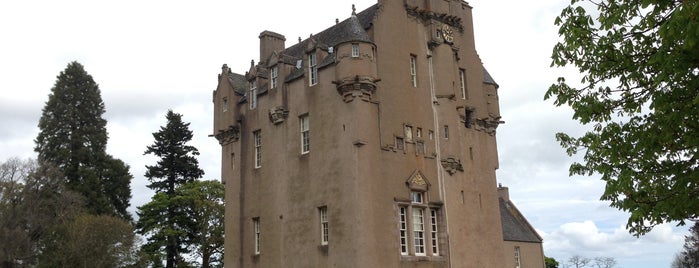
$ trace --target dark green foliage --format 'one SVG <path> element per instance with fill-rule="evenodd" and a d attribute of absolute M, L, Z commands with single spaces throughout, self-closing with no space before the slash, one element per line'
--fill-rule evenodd
<path fill-rule="evenodd" d="M 695 222 L 695 224 L 689 229 L 690 233 L 689 235 L 685 237 L 685 243 L 682 251 L 677 258 L 679 267 L 699 267 L 699 222 Z"/>
<path fill-rule="evenodd" d="M 161 127 L 160 131 L 153 133 L 155 141 L 153 145 L 148 146 L 144 154 L 152 154 L 160 158 L 156 166 L 146 166 L 147 170 L 145 175 L 151 183 L 147 186 L 158 193 L 165 192 L 169 194 L 174 194 L 175 187 L 202 177 L 204 173 L 198 166 L 198 161 L 195 156 L 199 155 L 198 151 L 194 146 L 186 145 L 192 139 L 193 135 L 191 130 L 189 130 L 189 123 L 182 123 L 182 116 L 169 110 L 166 116 L 167 124 L 165 127 Z"/>
<path fill-rule="evenodd" d="M 117 267 L 128 267 L 138 265 L 139 256 L 135 246 L 135 237 L 131 223 L 115 216 L 83 214 L 73 220 L 52 229 L 48 237 L 44 239 L 38 267 L 102 267 L 106 268 Z"/>
<path fill-rule="evenodd" d="M 105 110 L 98 85 L 79 63 L 71 62 L 59 75 L 55 84 L 43 109 L 39 124 L 40 131 L 35 141 L 39 161 L 54 164 L 63 173 L 68 188 L 84 196 L 87 209 L 90 213 L 115 215 L 128 220 L 132 220 L 126 209 L 129 205 L 131 195 L 130 182 L 132 178 L 128 166 L 106 153 L 106 146 L 108 137 L 106 129 L 106 120 L 102 118 Z"/>
<path fill-rule="evenodd" d="M 545 268 L 558 268 L 559 266 L 559 262 L 553 258 L 549 257 L 545 257 Z"/>
<path fill-rule="evenodd" d="M 156 266 L 161 265 L 162 258 L 165 257 L 166 267 L 183 267 L 186 263 L 182 255 L 190 251 L 187 246 L 188 232 L 192 227 L 193 221 L 185 208 L 181 194 L 176 191 L 181 186 L 202 177 L 204 173 L 198 166 L 198 161 L 195 156 L 200 154 L 196 148 L 187 144 L 193 137 L 192 131 L 188 129 L 189 123 L 183 123 L 181 115 L 170 111 L 166 114 L 167 124 L 157 132 L 153 133 L 155 141 L 153 145 L 147 147 L 145 154 L 152 154 L 160 158 L 155 166 L 146 166 L 147 170 L 145 175 L 151 183 L 147 186 L 157 192 L 149 203 L 139 208 L 137 228 L 140 234 L 149 235 L 148 242 L 144 245 L 143 250 Z"/>
<path fill-rule="evenodd" d="M 190 249 L 201 258 L 201 263 L 199 267 L 223 267 L 224 221 L 224 202 L 225 190 L 223 184 L 216 181 L 211 180 L 209 181 L 195 181 L 188 183 L 177 189 L 179 202 L 176 202 L 183 206 L 183 210 L 190 222 L 185 225 L 188 229 L 187 243 Z"/>
<path fill-rule="evenodd" d="M 581 72 L 581 83 L 568 84 L 563 77 L 549 88 L 544 98 L 554 98 L 556 106 L 569 105 L 574 111 L 574 118 L 592 129 L 579 138 L 558 132 L 556 138 L 570 155 L 584 151 L 583 162 L 571 164 L 570 175 L 584 175 L 601 174 L 607 186 L 600 199 L 610 201 L 612 206 L 631 213 L 626 227 L 635 235 L 645 234 L 658 224 L 697 218 L 699 210 L 699 69 L 699 1 L 657 1 L 650 0 L 585 2 L 573 0 L 556 20 L 562 40 L 554 46 L 552 66 L 573 66 Z"/>
<path fill-rule="evenodd" d="M 80 196 L 66 189 L 62 175 L 58 169 L 49 164 L 39 164 L 33 160 L 24 161 L 13 158 L 0 164 L 0 267 L 23 267 L 36 264 L 38 255 L 42 251 L 40 246 L 51 233 L 54 228 L 72 220 L 74 216 L 80 212 L 82 205 Z"/>

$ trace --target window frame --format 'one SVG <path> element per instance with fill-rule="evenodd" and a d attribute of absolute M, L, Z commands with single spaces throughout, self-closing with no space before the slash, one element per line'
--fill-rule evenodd
<path fill-rule="evenodd" d="M 459 76 L 460 86 L 462 97 L 462 99 L 468 99 L 468 92 L 466 86 L 466 78 L 465 69 L 463 69 L 459 68 Z"/>
<path fill-rule="evenodd" d="M 317 52 L 314 50 L 308 54 L 308 59 L 309 79 L 309 86 L 317 85 L 318 81 L 318 65 L 317 60 L 318 62 Z"/>
<path fill-rule="evenodd" d="M 360 56 L 360 51 L 359 44 L 357 43 L 352 43 L 351 46 L 351 54 L 352 58 L 359 58 Z"/>
<path fill-rule="evenodd" d="M 521 266 L 521 253 L 520 248 L 519 246 L 515 246 L 514 249 L 514 260 L 515 268 L 520 268 Z"/>
<path fill-rule="evenodd" d="M 323 206 L 318 208 L 320 224 L 320 237 L 321 245 L 328 245 L 329 239 L 329 224 L 327 214 L 327 206 Z"/>
<path fill-rule="evenodd" d="M 301 147 L 301 154 L 306 154 L 310 152 L 310 119 L 307 113 L 303 115 L 299 116 L 300 127 Z"/>
<path fill-rule="evenodd" d="M 260 255 L 261 251 L 261 240 L 260 221 L 259 217 L 257 217 L 252 219 L 253 221 L 253 228 L 254 254 L 256 255 Z"/>
<path fill-rule="evenodd" d="M 409 255 L 408 231 L 407 220 L 407 206 L 399 206 L 399 238 L 401 256 L 402 255 L 406 256 Z"/>
<path fill-rule="evenodd" d="M 270 70 L 270 76 L 271 80 L 270 87 L 272 89 L 277 88 L 278 78 L 278 65 L 274 65 Z"/>
<path fill-rule="evenodd" d="M 254 162 L 255 168 L 261 168 L 262 166 L 262 143 L 261 130 L 259 129 L 254 131 L 253 132 L 253 136 L 254 156 Z"/>
<path fill-rule="evenodd" d="M 257 81 L 255 80 L 253 80 L 249 82 L 249 88 L 250 86 L 249 93 L 249 109 L 252 110 L 256 108 L 257 106 Z"/>
<path fill-rule="evenodd" d="M 417 59 L 416 55 L 412 54 L 410 56 L 410 70 L 411 82 L 413 87 L 417 87 Z"/>
<path fill-rule="evenodd" d="M 401 257 L 438 257 L 442 256 L 439 243 L 441 215 L 441 207 L 428 204 L 428 198 L 427 191 L 411 188 L 408 199 L 401 201 L 397 204 L 398 212 L 399 248 Z"/>

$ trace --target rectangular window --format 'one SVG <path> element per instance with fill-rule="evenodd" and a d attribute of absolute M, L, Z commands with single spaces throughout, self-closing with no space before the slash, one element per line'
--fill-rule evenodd
<path fill-rule="evenodd" d="M 317 58 L 317 53 L 314 51 L 308 55 L 309 78 L 309 85 L 312 86 L 318 83 L 318 79 Z"/>
<path fill-rule="evenodd" d="M 258 84 L 254 80 L 249 83 L 250 90 L 249 91 L 249 109 L 255 109 L 257 105 L 257 90 L 256 85 Z"/>
<path fill-rule="evenodd" d="M 405 125 L 404 130 L 405 128 L 405 137 L 406 141 L 411 142 L 413 140 L 412 127 L 412 126 Z"/>
<path fill-rule="evenodd" d="M 396 145 L 395 143 L 396 150 L 403 151 L 404 151 L 405 145 L 404 139 L 401 137 L 396 137 L 395 140 Z"/>
<path fill-rule="evenodd" d="M 428 132 L 429 136 L 429 138 L 431 141 L 434 137 L 434 132 L 433 130 L 429 130 L 429 134 Z"/>
<path fill-rule="evenodd" d="M 465 70 L 463 69 L 459 69 L 459 76 L 460 86 L 462 97 L 462 99 L 468 99 L 468 94 L 466 89 Z"/>
<path fill-rule="evenodd" d="M 414 243 L 415 255 L 422 256 L 426 255 L 425 249 L 424 226 L 424 210 L 421 208 L 413 208 L 412 212 L 413 230 L 413 237 Z"/>
<path fill-rule="evenodd" d="M 422 204 L 423 202 L 423 192 L 411 191 L 411 202 L 417 204 Z"/>
<path fill-rule="evenodd" d="M 444 127 L 444 138 L 447 139 L 449 138 L 449 128 L 446 124 Z"/>
<path fill-rule="evenodd" d="M 310 142 L 309 119 L 308 115 L 304 115 L 300 117 L 300 121 L 301 141 L 301 153 L 304 154 L 309 152 L 310 150 Z"/>
<path fill-rule="evenodd" d="M 262 152 L 261 145 L 262 147 L 261 140 L 261 130 L 257 130 L 253 132 L 254 143 L 255 167 L 256 168 L 260 168 L 261 166 L 262 156 Z"/>
<path fill-rule="evenodd" d="M 359 49 L 359 44 L 352 44 L 352 57 L 356 57 L 355 58 L 360 56 Z"/>
<path fill-rule="evenodd" d="M 271 80 L 271 84 L 270 88 L 275 88 L 277 87 L 278 79 L 278 66 L 274 66 L 270 71 Z"/>
<path fill-rule="evenodd" d="M 431 240 L 432 254 L 436 256 L 439 255 L 438 236 L 438 221 L 437 223 L 438 210 L 436 209 L 432 209 L 431 208 L 430 213 Z"/>
<path fill-rule="evenodd" d="M 417 141 L 416 144 L 416 152 L 419 154 L 424 155 L 425 153 L 425 151 L 424 142 L 420 141 Z"/>
<path fill-rule="evenodd" d="M 228 100 L 225 96 L 222 100 L 222 112 L 227 112 L 229 107 L 228 102 Z"/>
<path fill-rule="evenodd" d="M 319 213 L 321 232 L 321 243 L 322 245 L 326 245 L 328 244 L 329 234 L 329 228 L 327 216 L 327 207 L 324 206 L 319 208 Z"/>
<path fill-rule="evenodd" d="M 422 136 L 422 129 L 418 127 L 417 129 L 416 127 L 416 136 L 417 138 L 421 138 Z"/>
<path fill-rule="evenodd" d="M 399 232 L 400 240 L 400 247 L 401 255 L 408 255 L 407 234 L 407 211 L 406 207 L 400 207 L 399 210 L 399 228 L 400 234 Z"/>
<path fill-rule="evenodd" d="M 466 108 L 465 111 L 464 124 L 466 128 L 470 128 L 472 123 L 473 113 L 474 111 L 471 109 Z"/>
<path fill-rule="evenodd" d="M 411 54 L 410 61 L 410 73 L 412 85 L 413 87 L 417 87 L 416 64 L 416 56 L 412 55 Z"/>
<path fill-rule="evenodd" d="M 520 251 L 520 247 L 516 246 L 514 249 L 514 254 L 515 268 L 520 268 L 521 266 Z"/>
<path fill-rule="evenodd" d="M 260 253 L 260 223 L 259 218 L 253 218 L 254 241 L 254 254 L 259 255 Z"/>

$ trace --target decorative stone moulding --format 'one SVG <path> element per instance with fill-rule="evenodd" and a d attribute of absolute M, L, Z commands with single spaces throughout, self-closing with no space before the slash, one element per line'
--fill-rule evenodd
<path fill-rule="evenodd" d="M 464 29 L 461 18 L 457 16 L 422 9 L 416 6 L 405 4 L 405 8 L 408 15 L 420 19 L 425 22 L 428 22 L 432 20 L 437 21 L 455 28 L 460 32 L 464 32 Z"/>
<path fill-rule="evenodd" d="M 338 93 L 342 96 L 344 102 L 352 102 L 356 97 L 363 101 L 371 101 L 373 94 L 376 90 L 376 83 L 380 80 L 369 77 L 364 77 L 356 76 L 352 79 L 344 79 L 340 81 L 336 81 L 332 82 L 336 85 Z"/>
<path fill-rule="evenodd" d="M 491 114 L 488 117 L 476 119 L 474 125 L 476 130 L 483 131 L 492 136 L 496 135 L 496 130 L 500 123 L 501 124 L 505 122 L 501 120 L 500 121 L 501 117 L 499 116 L 495 116 Z"/>
<path fill-rule="evenodd" d="M 284 108 L 284 107 L 279 106 L 277 107 L 271 108 L 269 111 L 269 118 L 272 123 L 276 125 L 281 123 L 285 121 L 285 120 L 288 116 L 289 111 Z"/>
<path fill-rule="evenodd" d="M 219 130 L 218 133 L 213 136 L 219 141 L 220 145 L 222 145 L 238 141 L 240 137 L 240 127 L 237 125 L 230 125 L 227 129 Z"/>
<path fill-rule="evenodd" d="M 464 172 L 463 167 L 460 160 L 457 159 L 453 157 L 448 157 L 446 158 L 441 160 L 441 164 L 450 175 L 452 175 L 457 172 L 455 171 L 459 171 Z"/>

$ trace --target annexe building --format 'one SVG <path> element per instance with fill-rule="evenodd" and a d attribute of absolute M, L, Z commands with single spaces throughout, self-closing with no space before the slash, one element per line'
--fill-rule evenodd
<path fill-rule="evenodd" d="M 470 5 L 462 0 L 380 0 L 376 4 L 308 38 L 288 47 L 284 35 L 267 31 L 261 32 L 259 58 L 244 75 L 235 73 L 225 64 L 214 92 L 214 135 L 222 147 L 222 179 L 226 188 L 225 265 L 230 267 L 505 267 L 513 258 L 511 249 L 505 249 L 501 211 L 495 172 L 498 166 L 495 131 L 500 122 L 497 91 L 498 86 L 483 67 L 475 49 Z"/>

